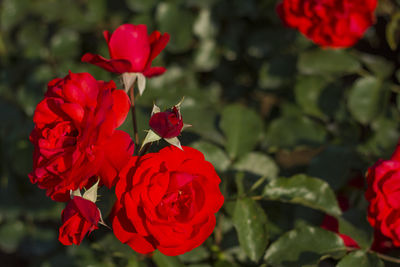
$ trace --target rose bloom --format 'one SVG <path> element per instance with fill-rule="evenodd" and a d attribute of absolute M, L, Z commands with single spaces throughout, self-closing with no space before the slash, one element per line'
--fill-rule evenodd
<path fill-rule="evenodd" d="M 95 203 L 91 201 L 84 198 L 78 196 L 74 196 L 68 203 L 66 207 L 62 212 L 62 225 L 59 231 L 59 240 L 62 244 L 66 245 L 70 245 L 74 244 L 79 245 L 83 239 L 86 234 L 98 229 L 98 223 L 101 217 L 100 212 Z"/>
<path fill-rule="evenodd" d="M 159 31 L 155 31 L 148 36 L 146 25 L 139 25 L 125 24 L 120 26 L 111 35 L 108 31 L 104 31 L 104 37 L 108 45 L 110 57 L 112 59 L 106 59 L 99 55 L 95 55 L 90 53 L 86 53 L 81 60 L 98 66 L 110 72 L 121 74 L 124 73 L 142 73 L 144 76 L 149 77 L 155 76 L 164 73 L 166 69 L 163 67 L 151 67 L 152 62 L 165 47 L 169 40 L 169 35 L 165 32 L 162 36 Z"/>
<path fill-rule="evenodd" d="M 395 247 L 396 246 L 400 246 L 400 163 L 398 155 L 397 155 L 400 151 L 399 146 L 390 160 L 380 160 L 368 169 L 367 178 L 368 187 L 365 196 L 369 203 L 368 212 L 368 220 L 372 227 L 376 228 L 385 236 L 391 239 Z"/>
<path fill-rule="evenodd" d="M 29 137 L 34 146 L 33 163 L 33 170 L 29 175 L 31 182 L 37 184 L 40 188 L 45 189 L 48 196 L 57 201 L 68 201 L 70 197 L 70 191 L 89 186 L 98 179 L 89 179 L 96 175 L 100 176 L 102 183 L 109 187 L 115 184 L 118 172 L 131 156 L 133 152 L 133 142 L 128 134 L 115 129 L 123 123 L 129 110 L 130 102 L 125 92 L 121 90 L 116 90 L 114 82 L 97 81 L 89 73 L 69 74 L 64 79 L 58 78 L 48 83 L 48 89 L 43 100 L 37 105 L 33 119 L 35 126 Z"/>
<path fill-rule="evenodd" d="M 159 112 L 152 115 L 149 122 L 149 126 L 153 129 L 153 131 L 163 138 L 171 138 L 176 137 L 180 134 L 183 127 L 183 122 L 182 117 L 177 107 L 173 107 L 172 109 L 162 112 Z"/>
<path fill-rule="evenodd" d="M 283 0 L 277 7 L 277 11 L 283 22 L 289 27 L 295 28 L 317 44 L 324 47 L 342 48 L 352 46 L 362 37 L 364 33 L 375 21 L 374 11 L 377 5 L 377 0 Z"/>
<path fill-rule="evenodd" d="M 113 210 L 113 230 L 117 238 L 122 242 L 127 244 L 135 251 L 141 253 L 149 253 L 157 249 L 165 255 L 173 256 L 185 253 L 202 244 L 212 232 L 216 224 L 215 214 L 223 204 L 224 199 L 219 189 L 220 180 L 211 164 L 205 160 L 202 153 L 192 148 L 186 147 L 182 150 L 173 146 L 169 146 L 156 153 L 150 153 L 140 157 L 133 157 L 121 172 L 116 188 L 117 200 Z"/>

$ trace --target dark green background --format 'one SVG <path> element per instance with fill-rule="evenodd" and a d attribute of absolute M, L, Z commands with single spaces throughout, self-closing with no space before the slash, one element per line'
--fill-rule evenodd
<path fill-rule="evenodd" d="M 348 185 L 349 181 L 362 178 L 367 168 L 379 158 L 389 158 L 399 138 L 400 79 L 398 42 L 400 1 L 380 1 L 377 23 L 367 31 L 363 39 L 353 48 L 342 50 L 320 49 L 294 30 L 284 27 L 275 12 L 275 0 L 129 0 L 123 1 L 101 0 L 1 0 L 0 8 L 0 266 L 178 266 L 182 264 L 199 267 L 216 266 L 300 266 L 305 263 L 315 266 L 322 255 L 330 255 L 324 266 L 332 266 L 344 256 L 345 248 L 338 237 L 319 228 L 325 212 L 340 216 L 333 192 L 344 194 L 350 199 L 351 209 L 339 217 L 347 222 L 347 231 L 366 249 L 369 245 L 372 231 L 366 221 L 366 202 L 361 189 Z M 63 247 L 57 239 L 64 203 L 56 203 L 46 198 L 45 192 L 30 183 L 27 175 L 32 169 L 32 146 L 27 138 L 33 127 L 32 116 L 36 105 L 42 99 L 47 83 L 53 78 L 66 76 L 68 72 L 89 72 L 98 79 L 114 79 L 121 88 L 118 77 L 94 66 L 80 62 L 80 57 L 86 52 L 98 53 L 108 58 L 107 46 L 102 36 L 102 30 L 113 30 L 123 23 L 147 24 L 150 31 L 158 29 L 171 35 L 170 43 L 152 65 L 167 66 L 167 71 L 163 76 L 149 80 L 144 95 L 137 100 L 139 125 L 142 139 L 154 100 L 163 109 L 176 104 L 185 95 L 182 111 L 184 121 L 194 126 L 182 134 L 181 141 L 204 152 L 207 159 L 213 163 L 222 180 L 221 189 L 226 199 L 224 207 L 218 214 L 216 230 L 203 246 L 177 258 L 170 258 L 157 253 L 152 257 L 139 255 L 121 243 L 104 227 L 88 236 L 80 246 Z M 374 255 L 360 251 L 349 255 L 341 261 L 342 266 L 354 266 L 363 262 L 375 267 L 382 263 Z M 99 204 L 106 218 L 114 197 L 104 189 Z M 275 195 L 275 188 L 295 188 L 290 195 Z M 131 126 L 128 120 L 121 128 L 131 133 Z M 299 187 L 309 192 L 311 199 L 299 193 Z M 328 184 L 327 192 L 319 189 Z M 291 180 L 284 178 L 299 174 Z"/>

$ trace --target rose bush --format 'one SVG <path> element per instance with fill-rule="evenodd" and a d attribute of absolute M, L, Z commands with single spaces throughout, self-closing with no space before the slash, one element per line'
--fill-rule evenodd
<path fill-rule="evenodd" d="M 70 245 L 74 244 L 79 245 L 83 239 L 86 234 L 91 232 L 96 229 L 98 229 L 98 223 L 101 217 L 100 212 L 95 203 L 82 197 L 78 196 L 74 196 L 68 203 L 66 207 L 62 212 L 62 221 L 63 225 L 60 227 L 59 234 L 59 240 L 62 244 L 66 245 Z"/>
<path fill-rule="evenodd" d="M 182 254 L 202 244 L 212 232 L 216 224 L 215 214 L 223 204 L 224 199 L 219 189 L 220 180 L 211 164 L 205 160 L 201 152 L 189 147 L 183 147 L 183 150 L 171 146 L 163 149 L 157 153 L 150 153 L 140 157 L 133 157 L 121 172 L 116 188 L 117 201 L 113 211 L 113 230 L 117 238 L 122 242 L 128 244 L 131 248 L 140 253 L 149 253 L 157 249 L 164 254 L 172 256 Z"/>
<path fill-rule="evenodd" d="M 277 7 L 277 12 L 285 24 L 290 27 L 298 29 L 302 33 L 318 45 L 323 46 L 339 48 L 352 46 L 362 37 L 364 33 L 375 21 L 374 11 L 377 5 L 377 0 L 284 0 Z"/>
<path fill-rule="evenodd" d="M 152 62 L 165 47 L 169 40 L 169 34 L 165 32 L 162 36 L 159 31 L 155 31 L 148 36 L 146 25 L 139 25 L 125 24 L 120 26 L 111 35 L 108 31 L 104 31 L 104 37 L 108 45 L 110 57 L 112 59 L 106 59 L 101 56 L 87 53 L 82 57 L 82 61 L 96 65 L 108 71 L 120 74 L 125 73 L 135 73 L 139 72 L 148 77 L 159 75 L 165 72 L 165 67 L 151 67 Z"/>
<path fill-rule="evenodd" d="M 71 73 L 64 78 L 58 78 L 49 82 L 47 91 L 43 100 L 37 105 L 33 119 L 35 126 L 30 136 L 30 140 L 34 145 L 33 170 L 29 175 L 31 182 L 37 184 L 40 188 L 45 189 L 48 196 L 57 201 L 69 201 L 69 191 L 88 186 L 95 181 L 91 177 L 99 174 L 102 183 L 109 187 L 115 184 L 118 170 L 122 167 L 133 153 L 133 142 L 128 134 L 115 129 L 123 123 L 129 110 L 130 102 L 125 92 L 121 90 L 117 90 L 114 82 L 97 81 L 88 73 Z"/>
<path fill-rule="evenodd" d="M 372 227 L 377 228 L 385 236 L 391 239 L 395 246 L 400 246 L 400 174 L 399 147 L 390 160 L 380 160 L 368 169 L 367 179 L 368 187 L 365 196 L 369 203 L 368 210 L 368 220 Z"/>

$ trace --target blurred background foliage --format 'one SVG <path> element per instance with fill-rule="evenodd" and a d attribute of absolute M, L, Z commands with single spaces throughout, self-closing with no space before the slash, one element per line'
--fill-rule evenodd
<path fill-rule="evenodd" d="M 400 38 L 400 0 L 381 0 L 377 12 L 377 22 L 353 48 L 342 50 L 320 49 L 297 32 L 284 27 L 275 13 L 276 0 L 127 0 L 123 1 L 101 0 L 1 0 L 0 6 L 0 261 L 2 266 L 190 266 L 195 267 L 220 266 L 333 266 L 339 261 L 342 266 L 384 266 L 375 254 L 367 254 L 362 250 L 344 256 L 346 250 L 339 236 L 319 228 L 325 213 L 340 217 L 340 230 L 346 232 L 364 248 L 370 246 L 372 230 L 367 223 L 363 176 L 367 168 L 378 159 L 389 157 L 399 139 L 400 77 L 398 42 Z M 127 246 L 122 244 L 104 227 L 88 236 L 80 246 L 63 247 L 57 239 L 64 204 L 53 202 L 45 196 L 45 192 L 30 183 L 27 175 L 32 169 L 32 146 L 27 138 L 33 127 L 32 116 L 36 105 L 42 98 L 48 81 L 56 77 L 64 77 L 69 72 L 88 72 L 102 80 L 114 79 L 120 85 L 118 78 L 92 65 L 80 63 L 80 57 L 87 51 L 108 57 L 107 45 L 102 36 L 104 29 L 112 31 L 123 23 L 146 24 L 150 31 L 158 29 L 171 35 L 171 41 L 153 65 L 164 65 L 169 70 L 162 76 L 149 80 L 145 94 L 137 100 L 139 129 L 147 129 L 153 100 L 163 108 L 169 108 L 185 96 L 182 111 L 184 121 L 194 125 L 182 134 L 182 143 L 200 149 L 214 165 L 222 180 L 221 188 L 226 198 L 224 206 L 217 216 L 217 226 L 212 236 L 200 247 L 180 257 L 167 257 L 157 252 L 151 256 L 138 255 Z M 105 217 L 108 213 L 114 197 L 104 189 L 99 204 Z M 350 200 L 350 209 L 341 215 L 334 194 L 345 194 Z M 129 118 L 121 128 L 132 133 Z M 353 265 L 359 261 L 370 265 Z"/>

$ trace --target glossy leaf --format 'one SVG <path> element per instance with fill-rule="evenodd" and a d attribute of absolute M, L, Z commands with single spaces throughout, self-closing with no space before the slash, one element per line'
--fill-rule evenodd
<path fill-rule="evenodd" d="M 337 267 L 355 267 L 353 266 L 362 267 L 383 267 L 385 266 L 383 262 L 379 258 L 376 254 L 372 253 L 368 253 L 365 251 L 359 250 L 350 253 L 341 259 L 338 264 Z"/>
<path fill-rule="evenodd" d="M 374 77 L 370 76 L 368 77 L 364 77 L 357 80 L 354 85 L 351 89 L 349 93 L 348 106 L 351 113 L 356 120 L 363 124 L 367 124 L 371 122 L 379 113 L 381 109 L 381 97 L 382 93 L 381 81 Z"/>
<path fill-rule="evenodd" d="M 226 149 L 228 153 L 231 158 L 235 158 L 241 155 L 243 155 L 252 150 L 257 143 L 259 141 L 263 125 L 263 123 L 259 115 L 252 110 L 237 104 L 235 105 L 229 105 L 224 108 L 221 119 L 220 123 L 220 127 L 227 139 L 226 145 Z"/>
<path fill-rule="evenodd" d="M 314 261 L 318 261 L 318 257 L 325 255 L 334 255 L 346 251 L 346 248 L 341 238 L 336 234 L 318 227 L 304 225 L 296 229 L 290 231 L 281 236 L 278 240 L 271 244 L 266 253 L 264 259 L 267 263 L 273 266 L 280 265 L 285 266 L 284 262 L 294 262 L 298 261 L 302 254 L 316 254 Z"/>
<path fill-rule="evenodd" d="M 340 215 L 341 211 L 338 205 L 334 192 L 327 183 L 319 179 L 300 174 L 289 178 L 281 178 L 271 181 L 264 189 L 263 196 L 268 199 L 299 204 L 316 209 L 320 210 L 332 215 Z"/>
<path fill-rule="evenodd" d="M 253 200 L 249 198 L 242 199 L 238 199 L 236 203 L 233 217 L 233 221 L 238 235 L 240 245 L 246 254 L 252 261 L 257 262 L 263 254 L 268 242 L 268 233 L 266 228 L 267 222 L 267 217 L 265 213 L 259 204 Z"/>
<path fill-rule="evenodd" d="M 278 166 L 272 158 L 264 154 L 257 152 L 251 152 L 242 157 L 234 164 L 233 168 L 236 170 L 249 172 L 262 177 L 266 177 L 269 179 L 274 179 L 277 177 L 279 170 Z"/>

